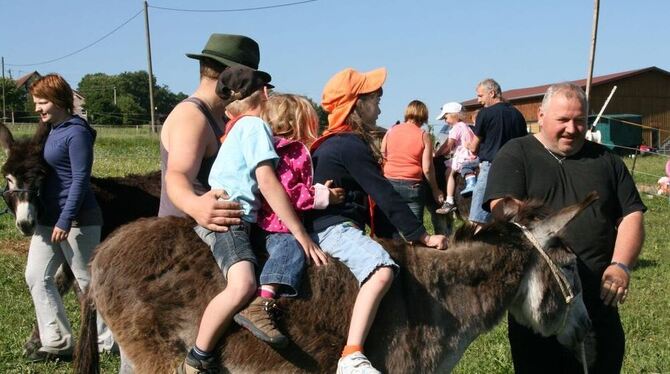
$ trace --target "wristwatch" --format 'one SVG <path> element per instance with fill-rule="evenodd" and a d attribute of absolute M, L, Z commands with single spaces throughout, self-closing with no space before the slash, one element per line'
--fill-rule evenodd
<path fill-rule="evenodd" d="M 630 275 L 630 271 L 627 265 L 623 263 L 619 262 L 613 261 L 610 263 L 610 267 L 611 265 L 615 265 L 622 269 L 628 275 Z"/>

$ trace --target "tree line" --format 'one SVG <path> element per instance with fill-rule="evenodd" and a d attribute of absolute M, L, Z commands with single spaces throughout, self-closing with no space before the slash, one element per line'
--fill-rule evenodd
<path fill-rule="evenodd" d="M 85 102 L 83 106 L 90 124 L 118 125 L 122 124 L 133 125 L 150 123 L 148 75 L 146 71 L 135 71 L 111 75 L 103 73 L 88 74 L 83 77 L 75 88 L 84 98 Z M 5 105 L 8 119 L 13 112 L 16 122 L 35 122 L 37 118 L 34 112 L 34 104 L 30 95 L 25 87 L 16 87 L 16 81 L 5 77 Z M 188 96 L 182 92 L 174 93 L 165 85 L 158 86 L 155 75 L 152 80 L 154 97 L 155 113 L 158 121 L 162 122 L 173 107 Z"/>
<path fill-rule="evenodd" d="M 79 82 L 75 89 L 84 97 L 85 102 L 83 106 L 89 123 L 103 125 L 129 125 L 148 124 L 150 121 L 148 84 L 147 71 L 124 72 L 116 75 L 101 73 L 86 74 Z M 13 117 L 16 122 L 36 122 L 38 118 L 35 114 L 32 98 L 25 87 L 16 87 L 16 81 L 5 77 L 5 103 L 8 121 Z M 174 93 L 165 85 L 158 86 L 155 75 L 152 80 L 153 84 L 155 115 L 158 123 L 162 123 L 174 106 L 187 97 L 183 92 Z M 319 104 L 308 98 L 316 110 L 319 117 L 319 134 L 327 127 L 327 114 Z"/>

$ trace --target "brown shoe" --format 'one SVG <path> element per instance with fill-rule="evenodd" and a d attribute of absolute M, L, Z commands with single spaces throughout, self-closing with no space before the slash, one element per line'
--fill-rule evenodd
<path fill-rule="evenodd" d="M 174 370 L 173 374 L 217 374 L 222 373 L 218 363 L 213 357 L 209 360 L 199 360 L 191 355 L 189 351 L 184 361 Z"/>
<path fill-rule="evenodd" d="M 276 348 L 285 347 L 288 343 L 288 339 L 276 328 L 274 319 L 279 310 L 275 300 L 257 296 L 247 307 L 234 316 L 234 321 L 251 332 L 254 336 Z"/>

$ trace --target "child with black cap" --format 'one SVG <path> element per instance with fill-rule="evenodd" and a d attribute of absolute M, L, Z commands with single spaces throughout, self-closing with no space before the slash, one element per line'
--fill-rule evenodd
<path fill-rule="evenodd" d="M 271 129 L 259 116 L 267 97 L 268 84 L 271 79 L 270 74 L 242 66 L 236 66 L 224 70 L 220 75 L 216 91 L 222 99 L 236 99 L 226 107 L 227 114 L 232 118 L 227 125 L 223 142 L 209 175 L 209 183 L 213 189 L 224 189 L 227 194 L 226 199 L 240 203 L 243 212 L 241 225 L 232 225 L 227 232 L 215 232 L 198 225 L 195 229 L 199 236 L 210 245 L 214 257 L 227 280 L 226 288 L 210 301 L 203 314 L 195 344 L 184 361 L 177 369 L 177 373 L 192 373 L 211 372 L 218 369 L 218 357 L 214 357 L 215 346 L 233 319 L 249 330 L 256 336 L 274 347 L 284 347 L 289 341 L 275 326 L 273 313 L 277 309 L 273 295 L 263 295 L 257 287 L 255 272 L 258 263 L 252 249 L 249 236 L 251 224 L 256 222 L 263 197 L 293 235 L 303 249 L 317 261 L 325 260 L 325 256 L 312 240 L 300 221 L 275 173 L 275 163 L 279 159 L 274 147 Z M 282 264 L 282 259 L 276 259 L 284 274 L 301 272 L 304 264 L 304 256 L 301 250 L 288 256 L 276 256 L 296 259 Z M 245 313 L 237 313 L 251 302 Z"/>

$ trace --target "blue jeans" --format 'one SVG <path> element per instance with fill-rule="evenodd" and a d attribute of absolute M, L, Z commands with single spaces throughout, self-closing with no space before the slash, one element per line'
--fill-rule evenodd
<path fill-rule="evenodd" d="M 424 209 L 426 205 L 426 199 L 431 198 L 432 200 L 432 195 L 428 194 L 427 184 L 423 181 L 420 182 L 407 180 L 389 179 L 389 181 L 393 187 L 405 201 L 412 212 L 416 216 L 419 221 L 423 223 L 423 219 Z M 384 228 L 380 228 L 376 230 L 380 237 L 384 237 L 401 238 L 401 236 L 392 224 L 387 219 L 383 220 L 388 227 Z"/>
<path fill-rule="evenodd" d="M 266 240 L 266 248 L 269 256 L 260 274 L 260 285 L 275 284 L 280 286 L 278 296 L 289 297 L 294 297 L 298 295 L 298 291 L 305 264 L 305 256 L 302 247 L 290 233 L 267 233 Z"/>
<path fill-rule="evenodd" d="M 482 161 L 479 166 L 479 173 L 475 187 L 473 192 L 469 217 L 470 221 L 482 224 L 490 222 L 491 214 L 483 209 L 482 205 L 484 202 L 484 196 L 486 189 L 488 174 L 491 163 L 488 161 Z"/>
<path fill-rule="evenodd" d="M 427 187 L 425 181 L 418 181 L 389 179 L 389 181 L 397 192 L 401 195 L 408 205 L 410 209 L 419 220 L 423 223 L 423 216 L 426 199 Z"/>

